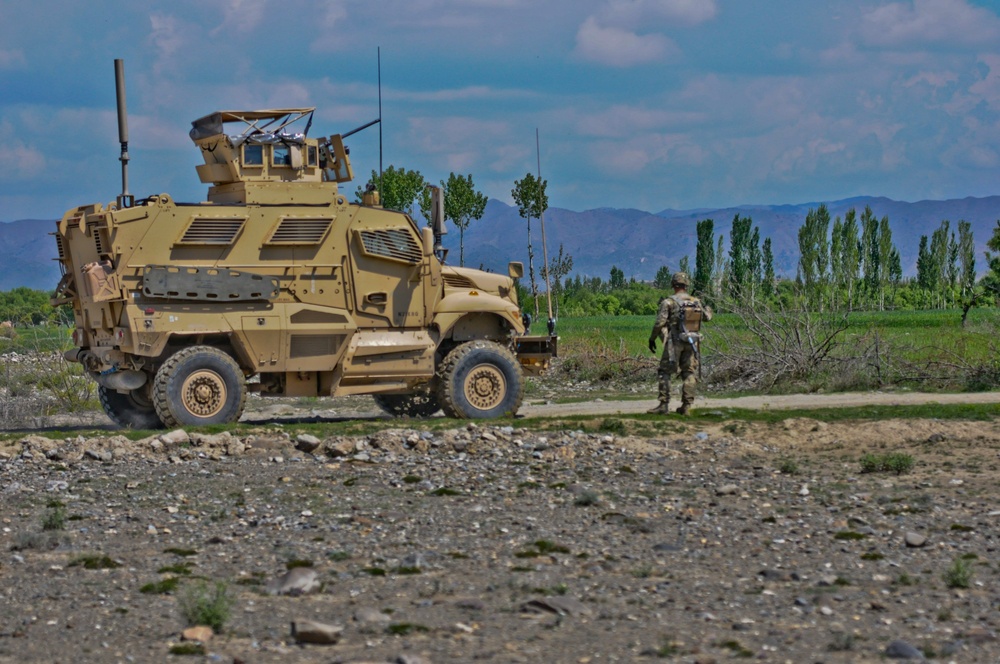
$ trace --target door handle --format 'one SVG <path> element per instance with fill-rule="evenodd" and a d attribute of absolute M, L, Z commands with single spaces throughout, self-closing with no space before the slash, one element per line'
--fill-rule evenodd
<path fill-rule="evenodd" d="M 387 292 L 372 292 L 365 295 L 365 301 L 369 304 L 380 306 L 386 305 L 387 301 Z"/>

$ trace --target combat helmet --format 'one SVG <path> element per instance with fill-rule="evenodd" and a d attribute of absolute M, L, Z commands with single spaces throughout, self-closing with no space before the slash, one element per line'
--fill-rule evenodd
<path fill-rule="evenodd" d="M 687 273 L 678 271 L 672 275 L 671 284 L 672 287 L 682 287 L 686 288 L 690 286 L 690 280 Z"/>

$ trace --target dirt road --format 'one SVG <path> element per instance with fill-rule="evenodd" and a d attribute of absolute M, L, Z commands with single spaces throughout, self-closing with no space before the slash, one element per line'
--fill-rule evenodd
<path fill-rule="evenodd" d="M 850 407 L 878 405 L 916 405 L 936 403 L 945 404 L 975 403 L 980 404 L 1000 404 L 1000 392 L 958 393 L 927 393 L 905 392 L 895 393 L 865 392 L 858 393 L 802 394 L 750 396 L 730 398 L 697 398 L 694 405 L 695 409 L 717 409 L 728 408 L 781 410 Z M 657 401 L 650 399 L 630 401 L 615 400 L 566 403 L 528 404 L 522 407 L 519 414 L 528 417 L 544 417 L 573 415 L 632 414 L 641 413 L 655 406 Z"/>

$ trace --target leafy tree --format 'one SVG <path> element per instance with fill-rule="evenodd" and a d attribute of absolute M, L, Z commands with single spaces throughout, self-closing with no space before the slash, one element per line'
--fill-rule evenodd
<path fill-rule="evenodd" d="M 571 255 L 565 252 L 562 244 L 560 244 L 556 258 L 550 262 L 549 268 L 552 274 L 548 275 L 545 267 L 542 268 L 542 274 L 543 278 L 551 276 L 552 280 L 552 287 L 558 316 L 558 310 L 559 300 L 563 290 L 561 280 L 569 274 L 573 267 L 573 259 Z"/>
<path fill-rule="evenodd" d="M 961 293 L 965 295 L 973 291 L 976 280 L 976 265 L 974 240 L 970 222 L 962 220 L 958 222 L 958 258 L 960 266 L 959 275 L 959 282 Z"/>
<path fill-rule="evenodd" d="M 764 239 L 762 250 L 762 270 L 761 293 L 764 298 L 769 298 L 773 296 L 776 277 L 774 267 L 774 258 L 772 248 L 772 242 L 770 237 Z"/>
<path fill-rule="evenodd" d="M 695 273 L 693 277 L 693 291 L 702 294 L 712 295 L 711 287 L 713 280 L 713 273 L 715 265 L 714 232 L 714 223 L 712 219 L 706 219 L 697 222 L 697 240 L 695 260 Z"/>
<path fill-rule="evenodd" d="M 933 257 L 931 252 L 928 247 L 928 237 L 925 235 L 921 235 L 918 249 L 917 266 L 917 283 L 920 288 L 930 292 L 936 286 L 937 278 Z"/>
<path fill-rule="evenodd" d="M 830 221 L 829 212 L 825 204 L 819 206 L 817 210 L 809 209 L 803 225 L 798 230 L 798 240 L 800 255 L 798 275 L 807 293 L 817 303 L 821 303 L 823 289 L 829 278 L 830 250 L 828 237 Z"/>
<path fill-rule="evenodd" d="M 888 285 L 899 283 L 895 273 L 894 261 L 898 260 L 898 250 L 894 244 L 887 214 L 879 220 L 877 246 L 880 266 L 884 266 L 880 272 L 879 293 L 879 307 L 882 311 L 885 307 L 885 292 Z M 899 273 L 901 278 L 901 269 Z"/>
<path fill-rule="evenodd" d="M 484 214 L 487 201 L 487 196 L 475 190 L 472 175 L 460 176 L 452 172 L 446 182 L 441 182 L 444 189 L 444 210 L 445 218 L 452 221 L 459 230 L 460 236 L 460 266 L 464 266 L 464 233 L 473 219 L 480 219 Z"/>
<path fill-rule="evenodd" d="M 667 265 L 663 265 L 658 269 L 653 282 L 654 287 L 660 290 L 665 290 L 669 289 L 671 285 L 672 275 L 670 269 Z"/>
<path fill-rule="evenodd" d="M 753 267 L 752 262 L 754 253 L 751 247 L 753 238 L 752 231 L 752 219 L 748 217 L 741 217 L 738 213 L 733 220 L 730 234 L 729 267 L 729 294 L 738 302 L 751 301 L 753 292 Z"/>
<path fill-rule="evenodd" d="M 424 177 L 419 171 L 400 168 L 390 165 L 382 174 L 381 179 L 376 170 L 372 170 L 368 184 L 375 186 L 380 193 L 381 202 L 382 206 L 388 209 L 403 211 L 412 216 L 415 201 L 424 193 L 426 183 Z M 357 201 L 361 200 L 364 190 L 359 186 L 356 193 Z"/>
<path fill-rule="evenodd" d="M 612 266 L 610 273 L 610 278 L 609 282 L 611 290 L 617 290 L 625 287 L 625 276 L 623 271 L 616 266 Z"/>
<path fill-rule="evenodd" d="M 848 308 L 854 308 L 854 291 L 860 275 L 861 261 L 861 247 L 858 224 L 855 210 L 851 208 L 845 215 L 844 222 L 840 229 L 840 243 L 838 275 L 837 284 L 846 291 Z"/>
<path fill-rule="evenodd" d="M 870 206 L 866 206 L 861 216 L 861 260 L 864 286 L 872 302 L 876 301 L 881 278 L 880 252 L 878 243 L 879 231 L 878 221 L 871 210 Z"/>
<path fill-rule="evenodd" d="M 538 290 L 533 261 L 534 257 L 531 230 L 531 218 L 540 218 L 548 208 L 548 198 L 546 193 L 547 181 L 539 179 L 529 172 L 521 180 L 515 181 L 515 185 L 511 192 L 513 199 L 518 207 L 519 215 L 527 220 L 527 243 L 530 285 L 534 299 L 535 316 L 538 317 Z"/>
<path fill-rule="evenodd" d="M 689 275 L 690 277 L 690 273 L 689 258 L 687 254 L 680 259 L 679 266 L 679 271 Z"/>

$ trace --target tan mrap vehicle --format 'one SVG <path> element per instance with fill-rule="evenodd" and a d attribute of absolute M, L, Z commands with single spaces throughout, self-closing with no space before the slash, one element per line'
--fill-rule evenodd
<path fill-rule="evenodd" d="M 352 178 L 351 164 L 340 134 L 319 140 L 288 130 L 296 120 L 311 124 L 312 108 L 240 112 L 217 112 L 194 121 L 191 136 L 206 162 L 196 168 L 202 181 L 210 185 L 207 202 L 185 205 L 162 193 L 133 202 L 127 194 L 126 137 L 123 133 L 123 194 L 116 203 L 82 206 L 66 211 L 55 233 L 63 275 L 53 302 L 71 304 L 75 315 L 74 347 L 65 357 L 80 363 L 99 385 L 100 402 L 113 421 L 124 427 L 150 428 L 232 422 L 241 418 L 248 389 L 266 396 L 329 396 L 372 394 L 381 408 L 394 415 L 427 416 L 440 409 L 453 418 L 489 418 L 515 415 L 522 401 L 525 372 L 540 373 L 555 353 L 555 337 L 526 337 L 512 279 L 523 273 L 520 263 L 511 263 L 508 276 L 444 266 L 436 254 L 434 230 L 418 227 L 407 214 L 380 208 L 374 191 L 361 204 L 349 203 L 337 185 Z M 439 191 L 432 225 L 443 232 Z"/>

